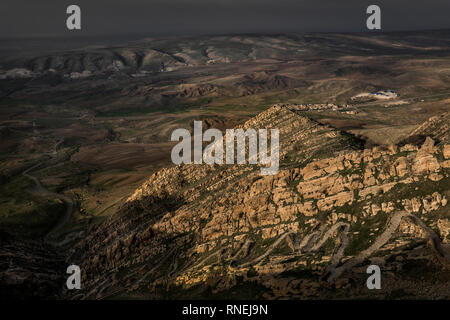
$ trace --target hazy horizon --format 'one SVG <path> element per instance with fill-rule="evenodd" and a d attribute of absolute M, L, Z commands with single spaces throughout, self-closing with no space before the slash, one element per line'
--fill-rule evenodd
<path fill-rule="evenodd" d="M 248 33 L 293 33 L 316 32 L 367 32 L 365 24 L 366 18 L 365 9 L 372 4 L 380 5 L 382 12 L 382 31 L 401 31 L 443 29 L 450 28 L 450 21 L 446 15 L 450 10 L 450 2 L 445 0 L 431 0 L 426 3 L 414 3 L 404 0 L 394 2 L 385 0 L 369 1 L 350 0 L 337 2 L 330 0 L 318 1 L 284 0 L 275 1 L 267 0 L 244 0 L 240 1 L 208 0 L 176 0 L 168 1 L 154 0 L 150 1 L 134 0 L 125 2 L 120 0 L 90 2 L 85 0 L 80 0 L 75 3 L 44 0 L 37 3 L 29 3 L 22 0 L 4 0 L 0 5 L 0 38 L 30 38 L 64 36 L 72 37 L 87 36 L 119 36 L 137 34 L 147 34 L 157 36 L 179 36 L 190 35 Z M 68 31 L 64 23 L 67 17 L 66 9 L 69 4 L 80 5 L 82 13 L 82 31 Z"/>

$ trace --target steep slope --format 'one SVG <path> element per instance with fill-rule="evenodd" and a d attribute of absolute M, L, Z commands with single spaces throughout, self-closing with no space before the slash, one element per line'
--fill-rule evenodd
<path fill-rule="evenodd" d="M 446 252 L 440 241 L 448 241 L 448 209 L 450 150 L 436 147 L 430 138 L 420 149 L 409 144 L 401 148 L 361 150 L 359 141 L 330 127 L 323 126 L 290 110 L 289 106 L 276 105 L 246 122 L 242 128 L 280 128 L 280 148 L 281 170 L 275 176 L 261 176 L 258 167 L 246 165 L 226 166 L 190 165 L 167 168 L 156 173 L 131 196 L 123 207 L 74 248 L 68 262 L 79 264 L 83 272 L 83 290 L 73 298 L 144 297 L 148 298 L 212 296 L 234 291 L 238 298 L 325 297 L 347 296 L 348 292 L 334 291 L 344 285 L 352 289 L 355 296 L 368 294 L 360 291 L 366 286 L 351 286 L 364 272 L 355 272 L 367 258 L 377 254 L 376 259 L 387 268 L 400 268 L 405 264 L 391 262 L 393 251 L 409 259 L 424 260 L 439 270 L 447 266 Z M 406 279 L 390 279 L 402 289 L 412 284 L 406 275 Z M 448 286 L 435 289 L 436 296 L 449 296 Z M 429 239 L 431 251 L 422 244 Z M 442 272 L 440 276 L 445 278 L 449 273 Z M 255 294 L 247 297 L 249 290 Z"/>
<path fill-rule="evenodd" d="M 60 291 L 64 283 L 63 275 L 65 271 L 63 258 L 55 249 L 48 245 L 39 242 L 22 239 L 10 234 L 3 230 L 0 230 L 0 299 L 17 299 L 19 300 L 32 298 L 37 299 L 50 299 L 59 297 Z"/>
<path fill-rule="evenodd" d="M 440 142 L 450 142 L 450 112 L 446 112 L 438 116 L 431 117 L 430 119 L 421 125 L 417 128 L 410 134 L 410 138 L 416 137 L 418 136 L 422 137 L 429 136 L 436 140 Z"/>

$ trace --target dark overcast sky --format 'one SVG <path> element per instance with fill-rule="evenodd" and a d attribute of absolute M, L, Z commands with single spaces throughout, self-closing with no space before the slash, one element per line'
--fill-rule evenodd
<path fill-rule="evenodd" d="M 385 31 L 401 30 L 436 29 L 450 28 L 450 0 L 379 0 L 375 1 L 357 0 L 178 0 L 77 0 L 70 1 L 61 0 L 0 0 L 0 37 L 24 37 L 50 35 L 108 35 L 137 33 L 146 34 L 175 35 L 255 32 L 298 32 L 321 31 L 333 32 L 348 31 L 365 31 L 366 7 L 371 4 L 378 4 L 382 10 L 382 26 Z M 71 4 L 78 4 L 82 10 L 82 31 L 70 32 L 66 30 L 66 7 Z"/>

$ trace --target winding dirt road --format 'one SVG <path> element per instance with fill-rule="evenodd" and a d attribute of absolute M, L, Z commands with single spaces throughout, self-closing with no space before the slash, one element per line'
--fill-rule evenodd
<path fill-rule="evenodd" d="M 55 226 L 45 235 L 44 240 L 47 243 L 52 244 L 58 246 L 63 244 L 67 242 L 65 239 L 59 242 L 52 240 L 55 236 L 65 225 L 70 219 L 72 215 L 74 206 L 72 199 L 62 194 L 55 193 L 50 191 L 43 187 L 39 180 L 34 176 L 28 173 L 44 164 L 44 162 L 41 162 L 25 170 L 22 175 L 30 179 L 34 182 L 36 188 L 31 192 L 40 196 L 51 197 L 57 198 L 64 202 L 66 207 L 65 213 L 61 217 Z M 59 145 L 64 141 L 61 139 L 56 142 L 53 152 L 44 154 L 52 157 L 50 158 L 55 158 L 57 154 L 57 149 Z"/>

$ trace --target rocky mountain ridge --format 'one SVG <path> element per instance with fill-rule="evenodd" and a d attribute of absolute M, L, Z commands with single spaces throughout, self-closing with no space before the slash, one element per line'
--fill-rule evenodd
<path fill-rule="evenodd" d="M 425 34 L 434 38 L 434 43 L 416 34 L 404 34 L 374 35 L 370 36 L 357 34 L 298 34 L 276 35 L 242 35 L 191 37 L 180 38 L 174 44 L 172 38 L 148 38 L 123 45 L 89 47 L 78 50 L 59 51 L 25 58 L 10 58 L 0 74 L 3 78 L 29 78 L 41 76 L 47 73 L 63 74 L 73 79 L 88 77 L 102 73 L 123 72 L 140 76 L 146 73 L 165 72 L 196 66 L 237 62 L 246 62 L 262 59 L 272 59 L 281 61 L 287 59 L 307 57 L 313 52 L 331 55 L 346 55 L 350 53 L 364 55 L 368 52 L 378 52 L 382 54 L 403 54 L 407 51 L 414 51 L 419 54 L 425 51 L 448 52 L 448 31 Z M 432 45 L 440 42 L 440 46 Z"/>
<path fill-rule="evenodd" d="M 169 297 L 183 297 L 183 292 L 203 296 L 218 295 L 229 290 L 244 292 L 250 286 L 257 286 L 257 296 L 267 298 L 365 296 L 364 286 L 355 285 L 363 274 L 360 267 L 369 259 L 399 272 L 385 280 L 393 286 L 380 293 L 385 295 L 401 289 L 405 296 L 420 297 L 420 288 L 432 286 L 437 297 L 449 297 L 448 286 L 440 286 L 432 279 L 420 279 L 420 285 L 412 286 L 407 266 L 416 261 L 442 271 L 438 277 L 441 281 L 448 276 L 449 209 L 448 204 L 450 177 L 450 145 L 435 146 L 434 141 L 429 137 L 421 147 L 408 144 L 398 147 L 362 149 L 362 144 L 355 138 L 330 127 L 321 125 L 297 113 L 288 105 L 276 105 L 246 122 L 241 128 L 280 128 L 281 169 L 275 176 L 260 176 L 258 167 L 246 165 L 226 166 L 190 165 L 170 167 L 157 172 L 134 193 L 120 210 L 100 225 L 75 247 L 67 261 L 81 266 L 86 287 L 73 298 L 104 298 L 128 296 L 154 298 Z"/>

